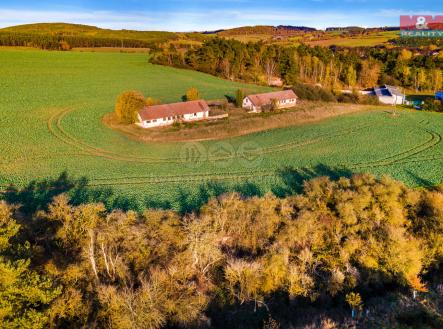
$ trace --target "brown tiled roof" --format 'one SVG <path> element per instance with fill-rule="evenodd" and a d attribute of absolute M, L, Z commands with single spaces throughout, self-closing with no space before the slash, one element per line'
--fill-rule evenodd
<path fill-rule="evenodd" d="M 285 91 L 280 91 L 267 93 L 250 95 L 247 96 L 250 100 L 254 106 L 258 106 L 258 107 L 269 104 L 271 103 L 273 99 L 276 99 L 280 101 L 290 99 L 296 99 L 298 98 L 294 92 L 293 90 L 283 90 Z"/>
<path fill-rule="evenodd" d="M 198 100 L 194 101 L 176 103 L 160 105 L 147 106 L 138 113 L 143 121 L 164 118 L 169 117 L 173 117 L 179 115 L 191 114 L 200 112 L 209 111 L 209 108 L 205 100 Z"/>

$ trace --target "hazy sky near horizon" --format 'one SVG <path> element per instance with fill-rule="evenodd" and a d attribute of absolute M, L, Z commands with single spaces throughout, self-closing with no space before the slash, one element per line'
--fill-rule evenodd
<path fill-rule="evenodd" d="M 296 25 L 323 28 L 331 26 L 348 26 L 355 25 L 368 27 L 375 26 L 399 26 L 399 15 L 411 15 L 420 14 L 443 15 L 443 0 L 422 0 L 418 1 L 406 0 L 279 0 L 272 1 L 256 0 L 122 0 L 88 0 L 0 0 L 0 27 L 30 23 L 45 22 L 63 22 L 94 25 L 105 28 L 122 29 L 184 31 L 194 31 L 213 30 L 248 25 Z"/>

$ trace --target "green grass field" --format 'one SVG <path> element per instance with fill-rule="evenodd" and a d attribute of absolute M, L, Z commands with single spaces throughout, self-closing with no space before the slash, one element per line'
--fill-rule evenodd
<path fill-rule="evenodd" d="M 112 188 L 116 195 L 123 195 L 136 201 L 141 206 L 165 205 L 177 208 L 228 190 L 238 190 L 248 194 L 259 194 L 271 191 L 280 194 L 291 192 L 301 179 L 323 174 L 346 175 L 352 172 L 371 172 L 379 175 L 386 174 L 412 185 L 436 184 L 443 181 L 443 145 L 440 140 L 443 129 L 443 116 L 435 113 L 401 112 L 399 116 L 392 116 L 389 111 L 378 110 L 340 117 L 314 124 L 264 132 L 217 142 L 144 144 L 133 141 L 103 126 L 101 120 L 103 115 L 112 111 L 117 95 L 124 90 L 135 89 L 166 102 L 178 101 L 188 87 L 197 87 L 207 99 L 221 98 L 227 94 L 233 94 L 240 86 L 259 91 L 264 88 L 242 85 L 215 78 L 204 74 L 148 64 L 146 54 L 90 53 L 1 50 L 0 55 L 0 155 L 0 188 L 6 189 L 9 184 L 25 185 L 32 180 L 58 176 L 63 170 L 76 177 L 86 176 L 92 188 Z M 295 170 L 282 170 L 289 166 Z"/>

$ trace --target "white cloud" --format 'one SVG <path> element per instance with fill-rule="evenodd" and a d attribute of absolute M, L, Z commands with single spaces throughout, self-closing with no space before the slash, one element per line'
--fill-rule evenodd
<path fill-rule="evenodd" d="M 46 22 L 63 22 L 93 25 L 104 28 L 121 29 L 156 30 L 183 31 L 212 30 L 249 25 L 301 25 L 319 28 L 324 28 L 330 26 L 343 26 L 358 25 L 362 26 L 387 25 L 392 21 L 391 26 L 399 23 L 392 17 L 399 17 L 400 14 L 394 14 L 395 11 L 365 12 L 344 12 L 313 10 L 266 11 L 262 10 L 219 10 L 200 12 L 201 11 L 137 12 L 89 11 L 62 11 L 40 10 L 16 10 L 0 8 L 0 27 L 31 23 Z"/>
<path fill-rule="evenodd" d="M 385 9 L 379 11 L 379 15 L 383 17 L 393 18 L 397 18 L 399 19 L 401 15 L 408 15 L 412 16 L 419 15 L 430 15 L 434 16 L 443 14 L 441 12 L 429 11 L 413 11 L 409 10 L 393 9 Z"/>

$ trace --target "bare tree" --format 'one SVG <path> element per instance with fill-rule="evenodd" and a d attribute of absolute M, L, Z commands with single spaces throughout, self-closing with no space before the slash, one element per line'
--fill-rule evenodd
<path fill-rule="evenodd" d="M 264 68 L 268 85 L 271 85 L 272 79 L 275 76 L 277 67 L 276 62 L 272 59 L 267 59 L 265 63 L 265 64 Z"/>

